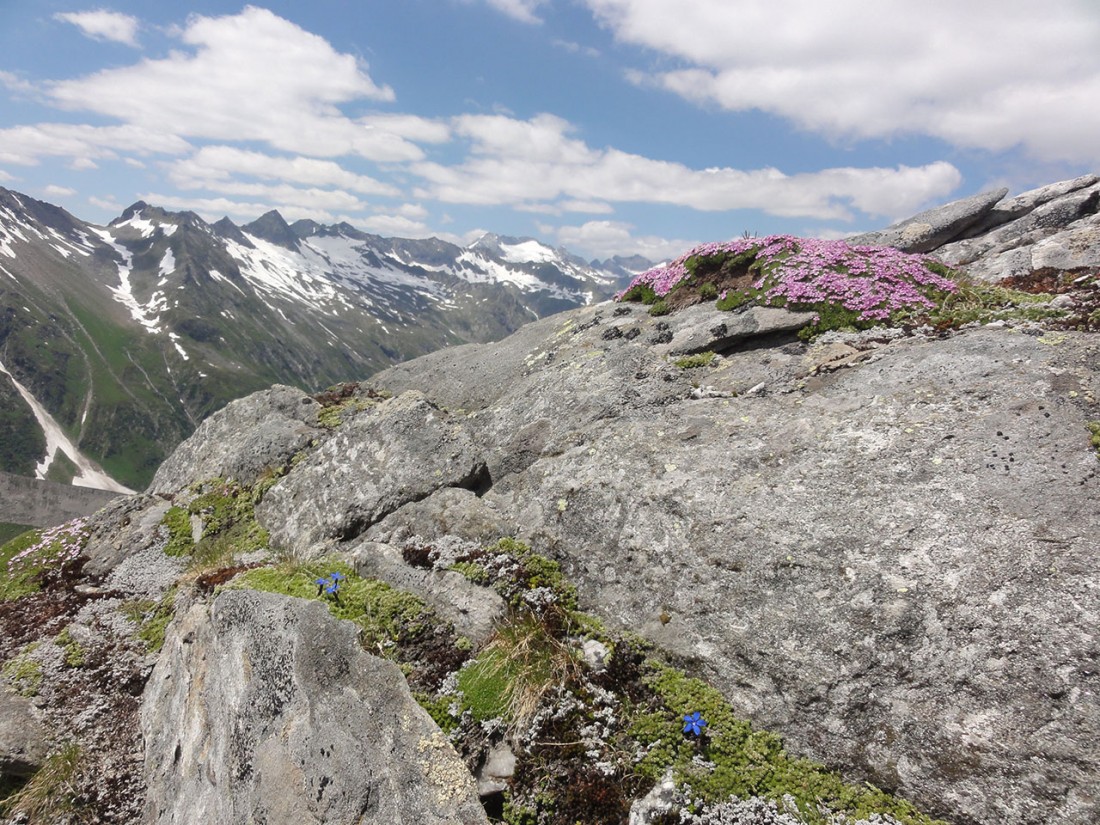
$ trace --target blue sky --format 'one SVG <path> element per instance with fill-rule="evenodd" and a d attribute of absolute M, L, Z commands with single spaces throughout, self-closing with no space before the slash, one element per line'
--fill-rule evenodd
<path fill-rule="evenodd" d="M 64 206 L 79 217 L 105 224 L 135 199 L 244 223 L 275 207 L 289 220 L 344 221 L 377 234 L 470 241 L 483 231 L 535 237 L 591 258 L 638 253 L 656 260 L 678 254 L 696 242 L 777 232 L 834 237 L 879 227 L 932 205 L 1004 184 L 1015 191 L 1100 169 L 1100 4 L 1093 0 L 829 0 L 317 0 L 246 5 L 216 1 L 181 3 L 0 0 L 0 185 Z"/>

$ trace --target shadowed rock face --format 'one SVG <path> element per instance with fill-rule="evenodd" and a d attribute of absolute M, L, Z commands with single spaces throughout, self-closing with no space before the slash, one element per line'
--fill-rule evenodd
<path fill-rule="evenodd" d="M 353 624 L 337 621 L 321 603 L 249 591 L 226 591 L 210 605 L 199 604 L 178 619 L 146 689 L 142 715 L 148 783 L 146 823 L 238 823 L 242 822 L 464 824 L 487 823 L 471 776 L 447 740 L 412 697 L 397 666 L 362 652 Z"/>

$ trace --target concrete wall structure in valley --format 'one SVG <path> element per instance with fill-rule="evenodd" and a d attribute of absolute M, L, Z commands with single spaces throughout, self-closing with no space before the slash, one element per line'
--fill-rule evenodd
<path fill-rule="evenodd" d="M 67 485 L 0 472 L 0 522 L 19 524 L 42 528 L 54 526 L 78 517 L 91 515 L 121 494 L 111 491 Z"/>

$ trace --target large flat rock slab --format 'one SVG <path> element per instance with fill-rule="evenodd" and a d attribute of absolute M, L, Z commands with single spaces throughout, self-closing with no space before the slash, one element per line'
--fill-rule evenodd
<path fill-rule="evenodd" d="M 928 252 L 963 234 L 967 229 L 981 220 L 1008 192 L 1007 187 L 982 193 L 931 209 L 879 231 L 858 235 L 847 240 L 852 245 L 874 245 L 891 246 L 907 252 Z"/>

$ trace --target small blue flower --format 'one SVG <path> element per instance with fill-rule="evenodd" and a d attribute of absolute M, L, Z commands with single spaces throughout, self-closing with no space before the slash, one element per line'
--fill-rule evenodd
<path fill-rule="evenodd" d="M 684 722 L 683 732 L 693 735 L 700 738 L 704 728 L 707 724 L 706 720 L 702 717 L 700 712 L 696 711 L 690 714 L 685 714 L 683 718 Z"/>
<path fill-rule="evenodd" d="M 327 594 L 333 595 L 337 593 L 338 589 L 338 583 L 332 582 L 326 585 L 324 589 Z"/>
<path fill-rule="evenodd" d="M 346 576 L 338 572 L 334 572 L 330 573 L 330 577 L 333 581 L 337 583 L 341 581 L 346 579 Z"/>

